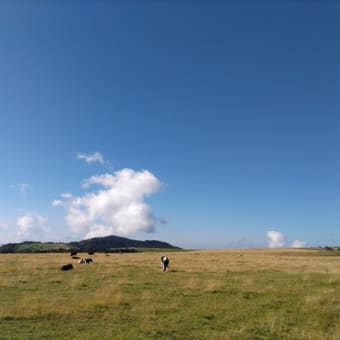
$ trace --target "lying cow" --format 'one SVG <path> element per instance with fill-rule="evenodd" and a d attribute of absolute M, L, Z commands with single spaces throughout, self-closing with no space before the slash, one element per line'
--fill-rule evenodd
<path fill-rule="evenodd" d="M 72 251 L 70 254 L 70 256 L 76 256 L 77 254 L 77 252 L 76 251 Z"/>
<path fill-rule="evenodd" d="M 63 265 L 61 268 L 61 270 L 65 271 L 70 270 L 74 269 L 73 268 L 73 265 L 71 264 L 66 264 L 68 265 Z"/>
<path fill-rule="evenodd" d="M 162 268 L 164 272 L 168 269 L 169 265 L 169 258 L 166 256 L 162 256 L 161 258 L 161 262 Z"/>
<path fill-rule="evenodd" d="M 83 264 L 88 264 L 94 261 L 90 258 L 83 258 L 79 260 L 78 263 Z"/>

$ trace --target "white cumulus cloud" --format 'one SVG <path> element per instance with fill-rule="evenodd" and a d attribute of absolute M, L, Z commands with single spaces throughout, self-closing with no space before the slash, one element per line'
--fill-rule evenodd
<path fill-rule="evenodd" d="M 78 236 L 88 238 L 116 234 L 125 236 L 137 232 L 153 232 L 156 220 L 149 205 L 143 200 L 148 196 L 157 192 L 161 188 L 161 183 L 157 177 L 147 170 L 140 171 L 136 171 L 126 168 L 112 174 L 108 173 L 100 175 L 93 176 L 83 182 L 83 187 L 87 189 L 93 188 L 94 185 L 100 187 L 84 194 L 84 196 L 76 197 L 71 195 L 63 196 L 64 200 L 56 200 L 51 203 L 56 206 L 64 206 L 66 210 L 66 220 L 72 232 L 76 233 Z"/>
<path fill-rule="evenodd" d="M 98 162 L 102 164 L 105 162 L 103 156 L 100 152 L 94 152 L 93 154 L 89 154 L 79 153 L 77 155 L 77 159 L 83 160 L 87 163 L 91 163 Z"/>
<path fill-rule="evenodd" d="M 299 240 L 295 240 L 291 243 L 290 247 L 293 248 L 303 248 L 307 246 L 307 242 Z"/>
<path fill-rule="evenodd" d="M 271 248 L 277 248 L 284 247 L 285 245 L 285 238 L 284 234 L 278 231 L 275 231 L 271 230 L 273 231 L 269 231 L 265 234 L 267 235 L 268 247 Z"/>

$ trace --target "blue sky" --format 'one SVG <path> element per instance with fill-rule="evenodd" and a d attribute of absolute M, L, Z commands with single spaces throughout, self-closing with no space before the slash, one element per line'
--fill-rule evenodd
<path fill-rule="evenodd" d="M 28 239 L 51 240 L 72 240 L 109 233 L 122 234 L 132 238 L 164 240 L 179 246 L 193 248 L 260 247 L 300 245 L 340 245 L 340 116 L 339 112 L 340 58 L 340 5 L 335 2 L 286 1 L 282 2 L 163 1 L 131 2 L 85 1 L 31 2 L 9 1 L 0 3 L 0 244 Z"/>

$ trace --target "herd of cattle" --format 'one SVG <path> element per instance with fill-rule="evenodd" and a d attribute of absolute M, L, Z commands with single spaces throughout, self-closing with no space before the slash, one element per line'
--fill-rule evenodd
<path fill-rule="evenodd" d="M 71 252 L 71 255 L 72 259 L 77 259 L 79 264 L 89 264 L 94 261 L 93 260 L 92 258 L 81 258 L 77 256 L 77 252 Z M 163 256 L 162 255 L 161 260 L 162 269 L 164 272 L 168 270 L 169 266 L 169 259 L 167 256 Z M 70 264 L 63 265 L 61 268 L 62 271 L 65 271 L 74 269 L 74 267 L 72 263 L 68 263 Z M 88 252 L 88 255 L 94 255 L 94 252 Z"/>

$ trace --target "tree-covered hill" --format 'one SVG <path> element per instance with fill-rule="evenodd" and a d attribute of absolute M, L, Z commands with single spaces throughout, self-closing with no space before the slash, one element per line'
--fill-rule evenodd
<path fill-rule="evenodd" d="M 110 236 L 87 239 L 78 242 L 74 241 L 69 243 L 55 242 L 41 242 L 27 241 L 20 243 L 11 243 L 0 246 L 0 253 L 36 253 L 59 252 L 68 252 L 72 250 L 74 251 L 83 252 L 93 251 L 98 252 L 114 252 L 122 250 L 127 251 L 128 249 L 145 248 L 174 249 L 180 249 L 180 248 L 165 242 L 154 240 L 149 240 L 141 241 L 112 235 Z"/>

